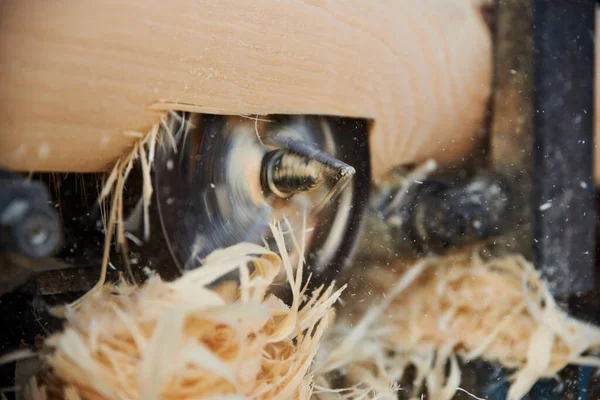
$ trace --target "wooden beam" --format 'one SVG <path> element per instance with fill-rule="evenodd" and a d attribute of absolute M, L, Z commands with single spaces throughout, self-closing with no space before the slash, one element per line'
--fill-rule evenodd
<path fill-rule="evenodd" d="M 489 33 L 476 6 L 465 0 L 382 0 L 374 2 L 359 0 L 332 1 L 268 0 L 178 0 L 167 2 L 160 0 L 19 0 L 0 3 L 0 164 L 18 170 L 87 172 L 105 170 L 133 143 L 122 131 L 147 131 L 160 117 L 148 107 L 160 101 L 193 104 L 199 111 L 222 114 L 318 114 L 373 118 L 374 122 L 370 141 L 374 176 L 379 176 L 391 166 L 436 157 L 440 162 L 457 160 L 473 148 L 490 89 L 491 62 Z"/>

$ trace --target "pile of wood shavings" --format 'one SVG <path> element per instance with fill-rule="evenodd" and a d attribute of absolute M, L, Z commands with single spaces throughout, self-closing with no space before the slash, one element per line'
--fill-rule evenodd
<path fill-rule="evenodd" d="M 572 318 L 559 308 L 535 268 L 521 256 L 512 255 L 486 260 L 482 259 L 479 252 L 471 250 L 438 258 L 432 258 L 409 264 L 405 263 L 390 267 L 355 268 L 350 274 L 355 285 L 348 290 L 352 295 L 340 313 L 336 325 L 328 332 L 317 358 L 318 385 L 329 387 L 327 377 L 334 373 L 345 375 L 344 386 L 354 389 L 333 393 L 325 391 L 314 396 L 324 399 L 376 398 L 397 399 L 397 393 L 390 393 L 390 383 L 399 381 L 409 366 L 414 366 L 417 372 L 412 397 L 420 399 L 419 389 L 425 384 L 429 398 L 438 400 L 451 399 L 460 388 L 461 374 L 458 359 L 466 361 L 480 357 L 514 370 L 508 400 L 519 400 L 541 377 L 553 377 L 568 364 L 600 366 L 600 359 L 584 355 L 600 348 L 600 329 Z"/>
<path fill-rule="evenodd" d="M 190 272 L 174 282 L 164 282 L 157 276 L 152 277 L 141 287 L 126 284 L 106 285 L 82 299 L 75 308 L 66 310 L 65 330 L 45 340 L 50 351 L 43 356 L 47 369 L 26 388 L 26 399 L 182 399 L 309 399 L 313 388 L 310 367 L 325 329 L 333 317 L 332 305 L 337 301 L 342 289 L 334 292 L 332 287 L 316 289 L 309 297 L 300 286 L 302 281 L 302 259 L 294 272 L 284 245 L 284 236 L 279 227 L 272 226 L 281 257 L 259 245 L 241 244 L 213 253 L 203 267 Z M 283 263 L 293 295 L 292 305 L 288 306 L 267 291 Z M 227 282 L 211 289 L 210 283 L 234 270 L 239 270 L 241 283 Z M 253 272 L 248 267 L 248 262 L 253 265 Z"/>

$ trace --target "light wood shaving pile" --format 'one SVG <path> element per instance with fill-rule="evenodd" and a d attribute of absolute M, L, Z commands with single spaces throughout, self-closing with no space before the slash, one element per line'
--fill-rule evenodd
<path fill-rule="evenodd" d="M 285 248 L 280 248 L 281 257 L 261 246 L 250 244 L 241 244 L 213 253 L 206 261 L 206 265 L 188 273 L 174 282 L 166 282 L 154 275 L 141 287 L 123 283 L 105 285 L 84 298 L 73 308 L 67 308 L 65 330 L 45 340 L 50 351 L 42 357 L 49 369 L 26 388 L 26 399 L 145 399 L 310 399 L 313 384 L 310 367 L 325 329 L 333 317 L 332 307 L 343 289 L 333 292 L 333 287 L 308 293 L 301 287 L 303 267 L 300 263 L 294 272 Z M 283 264 L 294 299 L 290 307 L 267 291 Z M 211 289 L 210 283 L 234 270 L 240 270 L 241 284 L 230 282 Z M 280 228 L 272 227 L 278 244 L 283 244 L 284 237 Z"/>
<path fill-rule="evenodd" d="M 320 377 L 318 384 L 328 387 L 327 375 L 334 371 L 345 373 L 345 386 L 355 388 L 351 394 L 320 395 L 320 399 L 357 398 L 357 393 L 371 392 L 361 398 L 396 398 L 397 394 L 390 394 L 390 383 L 399 381 L 408 366 L 413 365 L 417 372 L 413 398 L 420 398 L 418 390 L 423 382 L 427 384 L 428 398 L 439 400 L 449 399 L 460 389 L 461 373 L 458 360 L 468 361 L 477 358 L 498 362 L 502 366 L 515 370 L 508 396 L 508 400 L 519 400 L 541 377 L 553 377 L 568 364 L 599 366 L 600 359 L 585 355 L 588 351 L 600 348 L 600 329 L 570 317 L 559 308 L 538 273 L 530 263 L 520 256 L 512 255 L 485 260 L 473 249 L 439 258 L 426 259 L 415 263 L 399 263 L 393 267 L 360 267 L 350 272 L 353 282 L 347 292 L 346 305 L 340 312 L 335 326 L 328 332 L 317 360 L 316 372 Z"/>

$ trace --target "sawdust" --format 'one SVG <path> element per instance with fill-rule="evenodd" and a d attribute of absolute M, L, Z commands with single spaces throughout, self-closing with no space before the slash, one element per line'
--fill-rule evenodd
<path fill-rule="evenodd" d="M 326 337 L 317 361 L 316 374 L 321 377 L 320 384 L 327 386 L 327 378 L 333 372 L 344 373 L 346 387 L 355 387 L 355 394 L 345 397 L 319 396 L 318 399 L 354 398 L 362 391 L 371 390 L 370 398 L 389 390 L 390 382 L 398 382 L 410 365 L 417 370 L 412 398 L 418 398 L 421 385 L 426 383 L 428 398 L 438 400 L 451 399 L 460 388 L 461 372 L 458 362 L 482 358 L 514 370 L 508 400 L 519 400 L 541 377 L 553 377 L 568 364 L 598 365 L 599 359 L 584 356 L 588 351 L 600 349 L 600 328 L 573 319 L 559 308 L 533 266 L 521 256 L 513 255 L 484 260 L 478 251 L 463 251 L 440 258 L 431 258 L 412 263 L 399 263 L 392 268 L 373 266 L 350 270 L 352 299 L 339 311 L 339 319 Z M 381 398 L 395 398 L 395 393 Z"/>
<path fill-rule="evenodd" d="M 322 287 L 309 294 L 301 287 L 303 268 L 301 259 L 294 272 L 285 248 L 279 248 L 280 256 L 260 246 L 252 244 L 240 244 L 227 249 L 217 251 L 208 257 L 203 267 L 187 273 L 173 282 L 166 282 L 154 275 L 141 288 L 124 282 L 104 285 L 67 310 L 65 329 L 44 341 L 48 351 L 42 356 L 47 372 L 34 379 L 26 390 L 26 399 L 183 399 L 193 398 L 230 399 L 309 399 L 313 386 L 310 368 L 321 338 L 333 316 L 332 308 L 342 291 Z M 282 266 L 286 269 L 293 299 L 290 307 L 267 291 Z M 210 284 L 233 270 L 240 271 L 240 284 L 228 281 L 213 289 Z M 284 244 L 284 237 L 280 227 L 271 226 L 278 245 Z"/>

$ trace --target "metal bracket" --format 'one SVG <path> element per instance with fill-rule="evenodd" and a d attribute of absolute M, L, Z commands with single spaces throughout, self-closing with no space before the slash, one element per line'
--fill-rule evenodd
<path fill-rule="evenodd" d="M 502 0 L 497 3 L 495 42 L 495 76 L 490 148 L 492 168 L 513 183 L 512 192 L 519 208 L 513 231 L 506 236 L 505 245 L 526 255 L 533 261 L 549 284 L 553 294 L 559 297 L 590 291 L 594 286 L 595 254 L 595 215 L 593 169 L 593 117 L 595 0 Z"/>

